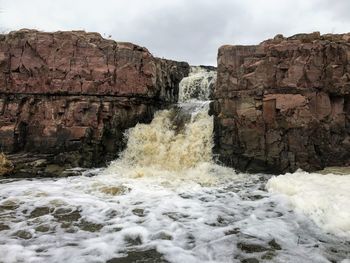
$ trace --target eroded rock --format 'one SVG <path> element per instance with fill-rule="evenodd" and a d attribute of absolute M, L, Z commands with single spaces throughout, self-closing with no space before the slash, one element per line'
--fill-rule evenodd
<path fill-rule="evenodd" d="M 217 83 L 214 93 L 215 100 L 212 107 L 215 118 L 216 151 L 221 161 L 240 170 L 255 172 L 263 172 L 281 173 L 295 170 L 299 168 L 309 171 L 318 170 L 328 166 L 338 166 L 350 164 L 349 126 L 350 112 L 350 34 L 332 35 L 321 35 L 317 32 L 310 34 L 301 34 L 286 38 L 279 35 L 256 46 L 224 46 L 219 49 L 218 60 L 218 72 Z"/>
<path fill-rule="evenodd" d="M 86 167 L 99 166 L 117 157 L 118 152 L 124 147 L 123 132 L 139 122 L 143 123 L 151 120 L 154 112 L 178 100 L 178 85 L 182 78 L 188 75 L 190 66 L 186 63 L 156 58 L 145 48 L 129 43 L 104 39 L 97 33 L 89 33 L 81 31 L 46 33 L 33 30 L 18 30 L 2 36 L 0 40 L 0 148 L 8 152 L 16 152 L 20 151 L 53 154 L 51 161 L 58 166 L 52 166 L 42 173 L 51 174 L 60 173 L 59 166 L 65 165 Z"/>

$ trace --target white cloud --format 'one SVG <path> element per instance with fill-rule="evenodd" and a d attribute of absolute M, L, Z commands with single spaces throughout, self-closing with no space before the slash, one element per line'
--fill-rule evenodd
<path fill-rule="evenodd" d="M 110 0 L 93 1 L 89 0 L 57 0 L 53 1 L 43 0 L 0 0 L 0 25 L 2 29 L 9 30 L 24 28 L 32 28 L 48 31 L 82 29 L 89 31 L 96 31 L 106 36 L 111 35 L 114 40 L 129 41 L 147 47 L 154 55 L 172 59 L 188 61 L 193 64 L 215 64 L 216 56 L 218 47 L 224 44 L 253 44 L 258 43 L 279 33 L 289 35 L 301 32 L 320 31 L 324 33 L 332 32 L 337 33 L 350 31 L 350 19 L 347 13 L 350 8 L 350 2 L 346 0 L 339 0 L 335 1 L 325 0 L 233 0 Z"/>

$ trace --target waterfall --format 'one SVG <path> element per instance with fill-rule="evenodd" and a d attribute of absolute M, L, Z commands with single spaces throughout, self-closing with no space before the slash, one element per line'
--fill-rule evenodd
<path fill-rule="evenodd" d="M 185 78 L 181 81 L 179 89 L 180 96 L 179 101 L 181 102 L 168 110 L 162 110 L 157 112 L 150 124 L 139 124 L 125 132 L 128 141 L 127 147 L 121 155 L 120 161 L 131 166 L 138 166 L 143 167 L 150 166 L 166 170 L 177 171 L 192 168 L 200 163 L 212 161 L 213 133 L 213 117 L 208 115 L 209 105 L 210 101 L 208 101 L 215 77 L 216 71 L 200 67 L 192 67 L 189 76 Z"/>
<path fill-rule="evenodd" d="M 126 149 L 122 152 L 119 159 L 113 162 L 106 170 L 107 173 L 112 173 L 124 167 L 124 175 L 127 174 L 133 177 L 154 176 L 157 174 L 172 173 L 173 177 L 182 178 L 187 172 L 192 175 L 197 173 L 193 170 L 197 170 L 201 178 L 195 178 L 199 181 L 208 183 L 213 181 L 213 177 L 209 175 L 209 170 L 220 169 L 213 162 L 212 158 L 213 138 L 213 117 L 208 115 L 209 105 L 210 104 L 209 97 L 216 77 L 216 73 L 212 68 L 192 67 L 191 72 L 188 76 L 181 81 L 179 89 L 179 103 L 168 109 L 156 112 L 152 122 L 148 124 L 138 124 L 134 127 L 128 130 L 125 134 L 127 141 Z"/>
<path fill-rule="evenodd" d="M 211 157 L 213 122 L 211 117 L 207 115 L 208 107 L 208 102 L 198 106 L 199 110 L 192 113 L 184 112 L 182 108 L 175 107 L 170 110 L 163 110 L 156 113 L 153 120 L 150 124 L 139 124 L 134 128 L 129 130 L 126 135 L 128 142 L 126 150 L 123 152 L 121 157 L 123 161 L 131 165 L 146 166 L 152 166 L 168 170 L 181 170 L 190 168 L 201 162 L 211 162 Z"/>
<path fill-rule="evenodd" d="M 189 76 L 183 79 L 180 84 L 179 97 L 179 102 L 183 102 L 195 99 L 196 100 L 208 100 L 212 94 L 216 81 L 216 69 L 212 67 L 204 67 L 198 66 L 196 67 L 191 67 L 190 71 Z"/>
<path fill-rule="evenodd" d="M 10 179 L 0 180 L 0 261 L 5 263 L 22 262 L 72 262 L 72 258 L 77 262 L 171 262 L 175 263 L 220 262 L 348 262 L 350 238 L 349 209 L 349 171 L 343 171 L 344 175 L 297 172 L 276 177 L 264 174 L 251 174 L 237 173 L 232 169 L 215 164 L 212 157 L 213 138 L 213 119 L 208 114 L 210 95 L 215 77 L 210 69 L 193 67 L 189 77 L 183 79 L 180 85 L 180 102 L 169 109 L 158 111 L 150 124 L 139 124 L 126 132 L 127 146 L 118 159 L 114 161 L 105 169 L 86 171 L 86 175 L 64 178 L 52 178 L 24 180 Z"/>

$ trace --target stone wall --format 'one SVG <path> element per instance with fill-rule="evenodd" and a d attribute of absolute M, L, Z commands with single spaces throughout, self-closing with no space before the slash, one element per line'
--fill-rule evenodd
<path fill-rule="evenodd" d="M 215 151 L 219 156 L 219 160 L 240 170 L 255 172 L 260 171 L 278 173 L 293 171 L 299 168 L 309 171 L 321 169 L 326 166 L 345 165 L 350 164 L 350 94 L 350 34 L 334 35 L 321 35 L 316 32 L 311 34 L 300 34 L 287 38 L 279 35 L 256 46 L 224 46 L 219 49 L 218 60 L 218 78 L 212 108 L 215 118 L 215 134 L 216 144 Z"/>
<path fill-rule="evenodd" d="M 189 64 L 155 58 L 148 50 L 130 43 L 118 42 L 102 38 L 98 33 L 89 33 L 78 31 L 48 33 L 31 30 L 21 30 L 0 36 L 0 149 L 9 152 L 27 151 L 45 153 L 55 153 L 55 161 L 62 163 L 70 163 L 74 166 L 91 166 L 100 165 L 115 158 L 124 145 L 123 132 L 137 123 L 150 121 L 155 111 L 177 101 L 178 93 L 178 85 L 182 78 L 188 75 Z"/>

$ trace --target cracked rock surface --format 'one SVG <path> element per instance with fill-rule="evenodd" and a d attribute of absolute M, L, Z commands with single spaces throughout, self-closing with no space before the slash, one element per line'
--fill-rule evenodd
<path fill-rule="evenodd" d="M 283 173 L 301 168 L 307 171 L 319 170 L 327 166 L 337 166 L 348 165 L 350 160 L 350 93 L 350 34 L 335 34 L 321 35 L 316 32 L 311 34 L 300 34 L 286 38 L 281 35 L 255 46 L 223 46 L 219 49 L 217 85 L 214 94 L 215 101 L 212 108 L 215 118 L 216 152 L 223 163 L 245 171 Z"/>
<path fill-rule="evenodd" d="M 115 158 L 124 145 L 123 132 L 137 123 L 150 121 L 155 111 L 178 100 L 178 85 L 182 78 L 188 75 L 189 67 L 188 63 L 155 58 L 147 49 L 130 43 L 120 42 L 102 38 L 100 34 L 76 31 L 48 33 L 24 29 L 0 36 L 0 148 L 8 153 L 21 151 L 54 154 L 54 162 L 65 164 L 69 163 L 73 166 L 92 166 L 101 165 Z"/>

